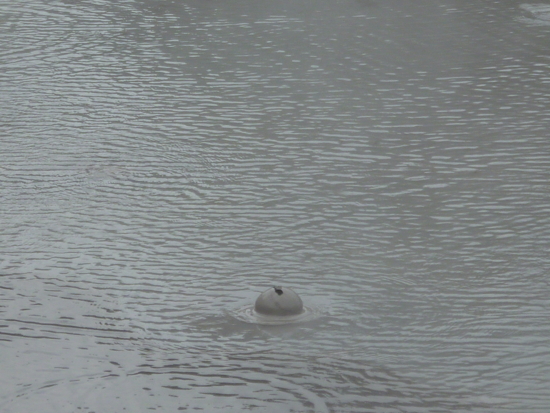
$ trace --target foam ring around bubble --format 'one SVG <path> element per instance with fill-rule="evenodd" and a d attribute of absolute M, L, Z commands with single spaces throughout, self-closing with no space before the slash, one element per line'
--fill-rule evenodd
<path fill-rule="evenodd" d="M 253 306 L 246 306 L 246 307 L 233 311 L 232 314 L 238 320 L 248 323 L 263 325 L 278 325 L 291 324 L 309 321 L 316 319 L 321 315 L 320 311 L 306 306 L 303 307 L 303 312 L 296 315 L 281 316 L 275 315 L 267 315 L 256 312 Z"/>

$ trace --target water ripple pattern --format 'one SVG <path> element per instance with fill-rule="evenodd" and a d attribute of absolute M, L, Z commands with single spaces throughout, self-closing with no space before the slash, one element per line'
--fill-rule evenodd
<path fill-rule="evenodd" d="M 371 0 L 250 2 L 127 0 L 113 2 L 93 0 L 16 0 L 0 3 L 0 231 L 0 412 L 9 413 L 40 411 L 46 413 L 153 411 L 362 413 L 367 412 L 548 412 L 550 373 L 550 256 L 550 111 L 550 74 L 548 7 L 539 3 Z M 274 284 L 297 290 L 309 311 L 301 322 L 273 325 L 259 324 L 251 307 L 260 293 Z"/>

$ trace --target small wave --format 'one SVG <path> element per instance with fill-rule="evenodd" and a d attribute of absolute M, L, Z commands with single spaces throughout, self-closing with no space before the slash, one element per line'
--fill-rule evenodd
<path fill-rule="evenodd" d="M 531 25 L 550 25 L 550 4 L 522 4 L 519 6 L 524 15 L 518 19 L 522 22 Z"/>

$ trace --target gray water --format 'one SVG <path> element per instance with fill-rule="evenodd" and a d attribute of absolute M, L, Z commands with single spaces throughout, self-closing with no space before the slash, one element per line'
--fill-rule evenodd
<path fill-rule="evenodd" d="M 204 411 L 209 412 L 550 412 L 550 132 L 550 3 L 522 4 L 516 1 L 432 0 L 261 1 L 239 0 L 11 1 L 0 2 L 0 411 L 4 413 L 91 413 Z M 243 322 L 234 315 L 272 285 L 290 286 L 321 316 L 314 320 L 278 327 Z"/>

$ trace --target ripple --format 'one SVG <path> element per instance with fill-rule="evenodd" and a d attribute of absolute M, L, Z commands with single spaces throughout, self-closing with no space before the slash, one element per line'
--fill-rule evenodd
<path fill-rule="evenodd" d="M 145 410 L 330 411 L 342 413 L 377 411 L 496 411 L 485 407 L 507 396 L 523 405 L 511 411 L 543 411 L 548 404 L 547 379 L 550 375 L 548 342 L 550 205 L 550 144 L 546 136 L 550 85 L 547 43 L 548 5 L 495 2 L 443 5 L 371 1 L 271 4 L 251 6 L 250 2 L 65 1 L 0 2 L 0 20 L 7 40 L 0 48 L 2 96 L 0 103 L 6 138 L 0 140 L 0 184 L 2 235 L 0 242 L 0 340 L 2 344 L 0 410 L 7 413 L 44 410 L 44 398 L 53 404 L 48 412 Z M 262 287 L 275 281 L 309 290 L 308 308 L 297 317 L 265 317 L 249 305 Z"/>
<path fill-rule="evenodd" d="M 522 4 L 518 7 L 524 12 L 525 16 L 520 17 L 519 21 L 530 25 L 545 26 L 550 25 L 550 5 L 546 4 L 538 3 L 540 4 Z"/>
<path fill-rule="evenodd" d="M 301 314 L 289 316 L 274 316 L 261 314 L 255 311 L 254 306 L 248 306 L 229 312 L 230 315 L 239 320 L 247 323 L 263 325 L 280 325 L 300 323 L 314 320 L 321 317 L 322 313 L 321 309 L 304 306 L 304 310 Z"/>

